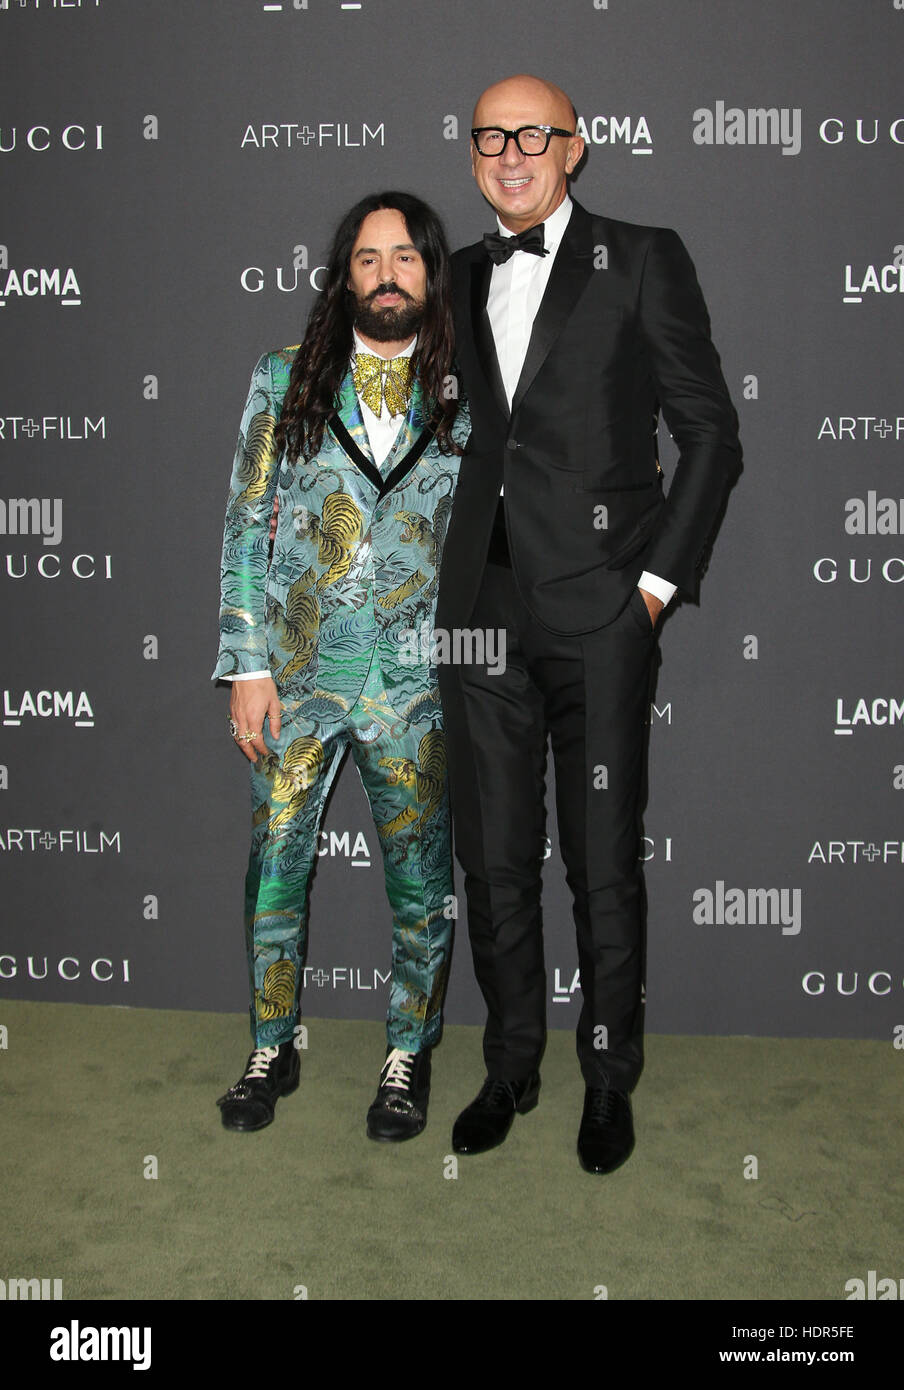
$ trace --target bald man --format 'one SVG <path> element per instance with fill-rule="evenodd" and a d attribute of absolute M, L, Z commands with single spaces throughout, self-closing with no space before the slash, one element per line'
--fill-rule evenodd
<path fill-rule="evenodd" d="M 457 353 L 473 421 L 445 547 L 437 614 L 437 628 L 493 630 L 506 664 L 441 666 L 457 855 L 466 875 L 469 932 L 476 973 L 489 1012 L 483 1044 L 488 1079 L 452 1131 L 455 1152 L 472 1155 L 503 1143 L 514 1118 L 537 1105 L 545 1031 L 546 988 L 540 898 L 545 829 L 544 784 L 548 740 L 554 759 L 559 840 L 573 902 L 583 1004 L 577 1030 L 577 1050 L 586 1089 L 577 1150 L 585 1171 L 607 1174 L 628 1159 L 635 1142 L 630 1098 L 643 1063 L 644 896 L 640 855 L 641 792 L 660 612 L 677 591 L 694 600 L 709 541 L 740 464 L 737 421 L 710 336 L 708 315 L 691 260 L 675 232 L 592 216 L 568 195 L 568 181 L 585 153 L 572 102 L 558 86 L 522 75 L 497 83 L 480 96 L 473 118 L 471 165 L 479 189 L 496 213 L 497 229 L 453 257 Z M 680 452 L 665 494 L 658 457 L 657 428 L 660 409 Z"/>

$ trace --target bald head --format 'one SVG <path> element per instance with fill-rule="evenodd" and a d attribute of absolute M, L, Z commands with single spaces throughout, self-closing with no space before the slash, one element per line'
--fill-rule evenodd
<path fill-rule="evenodd" d="M 530 75 L 519 75 L 497 82 L 483 93 L 475 106 L 473 127 L 493 127 L 512 133 L 531 126 L 552 127 L 559 133 L 550 135 L 545 153 L 526 156 L 513 139 L 507 139 L 501 153 L 482 156 L 473 143 L 471 148 L 472 170 L 481 191 L 494 208 L 502 224 L 513 232 L 521 232 L 544 221 L 566 199 L 568 178 L 583 155 L 584 141 L 574 133 L 577 119 L 572 102 L 563 90 L 554 84 Z"/>
<path fill-rule="evenodd" d="M 552 118 L 544 118 L 544 123 L 575 130 L 577 118 L 574 106 L 567 94 L 555 84 L 534 76 L 522 74 L 505 79 L 489 87 L 479 98 L 474 110 L 473 125 L 477 126 L 488 123 L 481 117 L 481 108 L 486 103 L 493 104 L 500 102 L 536 104 L 551 113 Z"/>

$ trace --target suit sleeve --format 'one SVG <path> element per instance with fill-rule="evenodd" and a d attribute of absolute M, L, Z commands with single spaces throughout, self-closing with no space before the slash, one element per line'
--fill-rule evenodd
<path fill-rule="evenodd" d="M 221 568 L 220 635 L 218 660 L 211 679 L 269 669 L 267 637 L 265 623 L 265 594 L 269 557 L 269 532 L 278 478 L 278 462 L 274 448 L 274 434 L 281 405 L 275 398 L 270 354 L 263 355 L 254 370 L 240 428 L 227 500 Z"/>
<path fill-rule="evenodd" d="M 683 593 L 695 598 L 710 536 L 742 465 L 737 419 L 710 335 L 710 320 L 692 262 L 680 238 L 672 230 L 660 229 L 653 235 L 646 256 L 640 284 L 641 327 L 662 414 L 679 450 L 679 459 L 643 567 L 676 584 Z"/>

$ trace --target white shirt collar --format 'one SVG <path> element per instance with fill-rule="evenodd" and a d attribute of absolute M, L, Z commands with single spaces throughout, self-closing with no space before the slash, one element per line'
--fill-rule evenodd
<path fill-rule="evenodd" d="M 551 253 L 555 252 L 564 235 L 573 207 L 573 203 L 567 193 L 565 199 L 544 222 L 544 248 Z M 500 234 L 505 237 L 511 237 L 517 235 L 502 224 L 497 215 L 497 223 Z"/>

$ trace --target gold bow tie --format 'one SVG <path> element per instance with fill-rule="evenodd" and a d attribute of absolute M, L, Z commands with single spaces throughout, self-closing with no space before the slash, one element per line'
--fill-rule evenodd
<path fill-rule="evenodd" d="M 373 354 L 357 352 L 353 368 L 354 385 L 359 396 L 377 417 L 381 416 L 383 399 L 391 415 L 395 416 L 406 413 L 412 390 L 411 357 L 406 356 L 384 359 Z"/>

